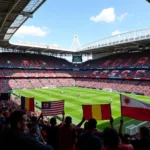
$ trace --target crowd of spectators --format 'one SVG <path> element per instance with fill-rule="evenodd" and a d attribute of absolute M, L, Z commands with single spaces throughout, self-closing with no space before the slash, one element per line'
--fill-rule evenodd
<path fill-rule="evenodd" d="M 44 88 L 65 87 L 71 87 L 75 86 L 91 88 L 95 88 L 102 89 L 109 88 L 113 90 L 125 92 L 134 93 L 138 93 L 143 95 L 150 96 L 150 81 L 140 80 L 128 80 L 102 79 L 81 78 L 40 78 L 28 79 L 30 78 L 26 78 L 24 79 L 0 79 L 0 92 L 3 93 L 7 92 L 8 90 L 15 89 L 25 89 L 40 88 Z"/>
<path fill-rule="evenodd" d="M 51 56 L 38 55 L 34 54 L 29 54 L 3 53 L 0 56 L 0 65 L 3 66 L 7 66 L 26 67 L 32 67 L 51 68 L 59 68 L 63 69 L 68 68 L 88 68 L 113 67 L 136 67 L 149 66 L 150 64 L 150 52 L 140 52 L 138 53 L 127 53 L 115 54 L 93 60 L 88 61 L 81 64 L 74 64 L 64 59 Z"/>
<path fill-rule="evenodd" d="M 76 82 L 76 86 L 82 87 L 103 89 L 109 88 L 115 91 L 115 90 L 118 91 L 133 93 L 141 94 L 146 96 L 150 96 L 150 81 L 140 81 L 136 80 L 138 81 L 130 80 L 116 80 L 100 79 L 77 79 Z"/>
<path fill-rule="evenodd" d="M 145 79 L 150 80 L 150 71 L 148 70 L 142 69 L 126 70 L 128 69 L 119 70 L 115 69 L 111 70 L 91 70 L 77 71 L 69 70 L 71 71 L 65 70 L 44 70 L 38 70 L 40 69 L 34 70 L 36 69 L 31 70 L 25 69 L 1 69 L 0 72 L 0 77 L 2 78 L 6 77 L 21 78 L 33 78 L 31 77 L 38 78 L 43 78 L 48 77 L 55 78 L 74 78 L 79 77 L 83 78 L 87 77 L 86 78 L 90 77 L 95 78 L 110 78 L 129 79 L 137 79 L 137 78 L 141 79 Z"/>
<path fill-rule="evenodd" d="M 35 149 L 36 150 L 134 150 L 150 150 L 150 131 L 148 127 L 141 127 L 139 132 L 139 136 L 130 135 L 122 133 L 123 123 L 123 119 L 120 120 L 120 126 L 118 131 L 114 128 L 113 123 L 114 121 L 112 117 L 110 120 L 110 126 L 105 128 L 102 132 L 96 129 L 97 122 L 93 117 L 87 121 L 83 117 L 80 123 L 76 125 L 76 126 L 72 124 L 72 120 L 71 116 L 65 116 L 64 112 L 62 112 L 62 121 L 59 125 L 55 117 L 48 119 L 41 115 L 43 114 L 38 115 L 34 113 L 27 112 L 20 110 L 20 107 L 15 101 L 9 100 L 7 101 L 1 101 L 0 104 L 0 147 L 6 150 L 13 149 L 18 150 L 22 149 L 31 150 Z"/>
<path fill-rule="evenodd" d="M 80 86 L 92 88 L 110 88 L 114 90 L 126 92 L 131 92 L 143 94 L 150 97 L 150 72 L 149 68 L 144 68 L 150 66 L 150 52 L 142 52 L 140 53 L 133 53 L 117 54 L 108 56 L 94 60 L 91 60 L 81 64 L 74 64 L 67 61 L 63 59 L 50 56 L 39 55 L 31 54 L 25 54 L 3 53 L 0 56 L 0 66 L 2 67 L 0 70 L 0 92 L 6 92 L 12 89 L 18 89 L 43 88 L 67 86 Z M 92 69 L 94 70 L 88 70 L 92 68 L 98 68 L 101 70 Z M 70 70 L 66 68 L 74 68 L 74 70 Z M 129 67 L 127 68 L 117 68 L 119 67 Z M 144 67 L 142 68 L 134 68 L 136 67 Z M 107 68 L 112 67 L 114 68 Z"/>

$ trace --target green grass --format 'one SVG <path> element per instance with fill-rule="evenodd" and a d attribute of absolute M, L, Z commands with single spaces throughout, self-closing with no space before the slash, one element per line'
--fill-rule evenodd
<path fill-rule="evenodd" d="M 118 129 L 120 120 L 120 97 L 119 93 L 112 92 L 108 92 L 92 89 L 83 88 L 75 87 L 66 87 L 62 88 L 61 86 L 61 88 L 41 89 L 21 90 L 14 90 L 13 92 L 17 94 L 20 94 L 24 96 L 30 97 L 34 97 L 39 106 L 40 104 L 41 106 L 40 102 L 45 101 L 61 100 L 65 100 L 65 114 L 68 115 L 72 116 L 73 120 L 73 123 L 76 124 L 80 122 L 82 118 L 82 104 L 102 104 L 109 103 L 110 101 L 111 96 L 113 100 L 111 107 L 112 107 L 112 115 L 114 119 L 114 125 L 116 129 Z M 132 124 L 136 124 L 135 125 L 140 123 L 140 121 L 128 118 L 124 118 L 124 126 L 123 130 L 125 130 L 125 127 Z M 98 123 L 97 128 L 102 130 L 103 129 L 107 126 L 109 126 L 109 121 L 98 121 Z M 127 94 L 125 95 L 129 95 L 134 98 L 138 98 L 137 99 L 149 102 L 150 100 L 150 98 L 149 97 Z M 81 93 L 80 97 L 77 96 L 78 91 L 79 92 Z M 62 91 L 65 93 L 61 94 L 61 92 Z"/>

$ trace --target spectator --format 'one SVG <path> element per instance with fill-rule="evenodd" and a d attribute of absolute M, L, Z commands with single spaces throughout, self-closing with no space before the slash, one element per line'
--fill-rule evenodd
<path fill-rule="evenodd" d="M 19 111 L 15 111 L 10 115 L 9 120 L 11 128 L 4 129 L 2 133 L 0 135 L 0 147 L 5 148 L 5 150 L 10 150 L 10 148 L 13 149 L 18 150 L 22 149 L 33 150 L 33 149 L 40 150 L 52 150 L 54 149 L 50 146 L 44 145 L 40 143 L 36 140 L 30 137 L 26 134 L 24 134 L 24 130 L 26 129 L 27 125 L 27 117 L 25 112 L 21 111 L 17 110 Z"/>
<path fill-rule="evenodd" d="M 39 138 L 37 128 L 38 127 L 34 126 L 31 128 L 31 133 L 30 131 L 31 137 L 33 137 L 35 140 L 40 141 Z"/>
<path fill-rule="evenodd" d="M 116 130 L 112 128 L 105 128 L 103 132 L 104 144 L 104 148 L 103 146 L 102 150 L 132 150 L 132 147 L 130 145 L 124 144 L 120 144 L 119 136 Z"/>
<path fill-rule="evenodd" d="M 78 150 L 100 150 L 102 146 L 101 143 L 100 138 L 94 134 L 94 131 L 96 127 L 97 123 L 97 122 L 96 120 L 92 118 L 92 120 L 91 118 L 88 122 L 88 129 L 85 133 L 81 134 L 78 140 L 77 147 Z"/>
<path fill-rule="evenodd" d="M 145 127 L 141 127 L 140 130 L 140 139 L 137 139 L 131 140 L 131 142 L 134 148 L 134 150 L 150 150 L 150 132 L 149 128 Z"/>
<path fill-rule="evenodd" d="M 77 125 L 76 129 L 78 136 L 80 136 L 80 134 L 84 133 L 85 132 L 88 131 L 88 122 L 87 121 L 85 122 L 84 116 L 79 124 Z M 102 137 L 102 132 L 97 130 L 96 127 L 93 132 L 97 136 L 100 138 Z M 84 123 L 84 128 L 81 128 L 82 124 Z M 84 122 L 85 122 L 85 123 Z"/>
<path fill-rule="evenodd" d="M 53 146 L 54 150 L 59 150 L 59 126 L 56 125 L 56 118 L 54 117 L 50 119 L 50 122 L 51 126 L 47 128 L 47 144 L 49 144 Z"/>
<path fill-rule="evenodd" d="M 140 138 L 144 138 L 145 137 L 149 138 L 150 136 L 150 129 L 146 127 L 141 127 L 140 130 Z"/>
<path fill-rule="evenodd" d="M 122 133 L 123 123 L 123 118 L 121 118 L 120 121 L 120 125 L 118 133 L 119 133 L 119 136 L 123 144 L 127 144 L 131 146 L 133 149 L 133 146 L 131 144 L 131 136 L 128 134 L 124 134 Z"/>
<path fill-rule="evenodd" d="M 66 124 L 62 125 L 62 127 L 60 129 L 60 149 L 63 150 L 75 150 L 76 136 L 76 131 L 74 127 L 72 125 L 72 119 L 69 115 L 67 118 L 66 116 L 65 123 Z"/>
<path fill-rule="evenodd" d="M 37 129 L 37 133 L 38 137 L 41 142 L 46 143 L 43 137 L 42 138 L 41 130 L 38 123 L 38 121 L 39 123 L 41 116 L 43 120 L 43 117 L 41 113 L 38 119 L 37 116 L 32 116 L 31 118 L 32 126 L 35 126 Z"/>

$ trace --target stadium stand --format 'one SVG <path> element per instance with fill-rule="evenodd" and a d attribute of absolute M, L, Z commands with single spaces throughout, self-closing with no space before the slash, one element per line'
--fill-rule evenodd
<path fill-rule="evenodd" d="M 25 88 L 35 88 L 52 87 L 69 86 L 73 86 L 73 85 L 92 88 L 99 88 L 101 89 L 106 88 L 110 88 L 117 91 L 121 91 L 125 92 L 136 93 L 148 96 L 150 95 L 150 72 L 149 68 L 150 62 L 150 53 L 141 52 L 141 53 L 122 54 L 109 56 L 99 59 L 83 63 L 82 65 L 78 65 L 79 69 L 74 71 L 77 67 L 73 64 L 70 63 L 65 60 L 57 58 L 50 56 L 44 56 L 25 54 L 23 57 L 21 54 L 7 53 L 9 54 L 3 53 L 1 54 L 0 73 L 1 81 L 7 86 L 1 86 L 1 91 L 7 91 L 12 89 Z"/>
<path fill-rule="evenodd" d="M 128 53 L 118 54 L 110 55 L 110 56 L 99 59 L 88 61 L 82 64 L 84 65 L 81 66 L 88 68 L 101 68 L 114 67 L 118 68 L 116 67 L 138 67 L 149 66 L 150 62 L 150 53 L 148 52 L 139 52 L 135 53 Z"/>

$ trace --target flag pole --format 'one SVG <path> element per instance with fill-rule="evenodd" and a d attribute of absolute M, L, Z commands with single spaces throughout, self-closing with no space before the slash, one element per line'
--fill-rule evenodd
<path fill-rule="evenodd" d="M 112 114 L 111 103 L 109 103 L 110 105 L 110 115 L 112 118 Z"/>
<path fill-rule="evenodd" d="M 121 112 L 121 120 L 123 118 L 122 113 L 122 103 L 121 96 L 121 92 L 120 95 L 120 100 Z"/>

